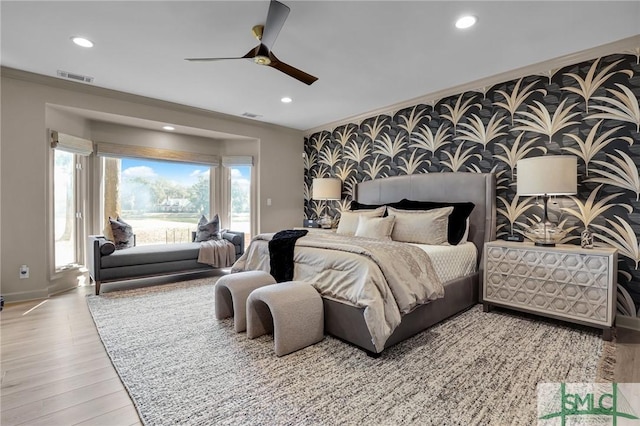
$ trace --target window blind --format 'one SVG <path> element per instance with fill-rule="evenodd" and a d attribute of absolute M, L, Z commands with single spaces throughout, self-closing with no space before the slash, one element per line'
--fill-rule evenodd
<path fill-rule="evenodd" d="M 88 156 L 92 154 L 93 150 L 93 141 L 69 135 L 52 130 L 50 131 L 51 145 L 52 148 L 61 150 L 83 156 Z"/>
<path fill-rule="evenodd" d="M 243 166 L 253 166 L 253 156 L 222 156 L 222 164 L 224 167 Z"/>
<path fill-rule="evenodd" d="M 113 157 L 120 158 L 124 157 L 174 161 L 206 165 L 212 167 L 216 167 L 220 165 L 220 157 L 216 155 L 189 152 L 176 150 L 136 146 L 119 144 L 102 142 L 96 143 L 96 152 L 98 156 Z"/>

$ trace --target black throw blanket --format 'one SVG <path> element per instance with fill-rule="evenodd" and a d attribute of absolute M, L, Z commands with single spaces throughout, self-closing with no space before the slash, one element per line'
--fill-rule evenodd
<path fill-rule="evenodd" d="M 284 230 L 276 233 L 268 244 L 270 256 L 270 273 L 278 283 L 293 280 L 293 258 L 296 241 L 307 234 L 308 230 Z"/>

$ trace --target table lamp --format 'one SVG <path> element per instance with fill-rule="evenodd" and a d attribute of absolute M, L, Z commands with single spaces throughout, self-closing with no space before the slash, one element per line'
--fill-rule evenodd
<path fill-rule="evenodd" d="M 341 190 L 341 180 L 337 178 L 314 178 L 312 185 L 312 198 L 315 200 L 340 200 L 342 195 Z M 332 228 L 333 220 L 328 214 L 324 214 L 318 222 L 322 228 Z"/>
<path fill-rule="evenodd" d="M 534 241 L 536 246 L 553 246 L 565 236 L 566 232 L 550 221 L 548 214 L 548 200 L 551 195 L 571 195 L 577 193 L 577 157 L 559 155 L 557 156 L 545 156 L 522 159 L 517 162 L 517 195 L 522 196 L 542 196 L 544 204 L 544 215 L 541 221 L 526 230 L 524 234 Z"/>

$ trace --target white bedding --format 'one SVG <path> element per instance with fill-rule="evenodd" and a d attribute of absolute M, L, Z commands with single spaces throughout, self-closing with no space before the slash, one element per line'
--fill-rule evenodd
<path fill-rule="evenodd" d="M 434 268 L 438 276 L 443 283 L 472 274 L 477 271 L 477 249 L 473 242 L 467 242 L 459 244 L 455 246 L 449 245 L 434 245 L 410 244 L 420 248 L 426 252 L 430 257 Z"/>

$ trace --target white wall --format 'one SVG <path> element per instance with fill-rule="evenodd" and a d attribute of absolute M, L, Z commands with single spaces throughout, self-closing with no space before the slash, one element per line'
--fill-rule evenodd
<path fill-rule="evenodd" d="M 178 105 L 2 68 L 1 98 L 0 193 L 2 197 L 0 209 L 0 265 L 0 291 L 7 301 L 42 298 L 61 288 L 50 281 L 48 270 L 47 218 L 48 204 L 47 200 L 49 180 L 47 172 L 48 144 L 46 128 L 56 125 L 57 130 L 86 137 L 85 124 L 68 114 L 52 112 L 46 105 L 51 104 L 155 121 L 243 136 L 255 140 L 259 165 L 257 169 L 258 197 L 258 232 L 271 232 L 298 225 L 303 215 L 303 202 L 301 184 L 303 180 L 303 136 L 300 131 Z M 17 277 L 22 263 L 30 266 L 30 278 L 21 280 Z M 114 128 L 98 125 L 95 129 L 95 136 L 106 137 Z M 231 154 L 233 141 L 226 141 L 224 152 Z M 266 198 L 272 198 L 272 207 L 266 207 Z M 212 146 L 212 153 L 217 153 Z"/>

